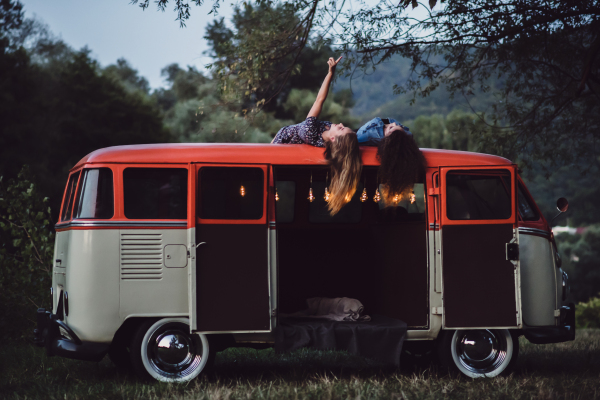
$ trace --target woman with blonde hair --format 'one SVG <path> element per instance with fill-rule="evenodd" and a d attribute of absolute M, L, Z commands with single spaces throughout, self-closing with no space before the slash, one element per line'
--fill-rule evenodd
<path fill-rule="evenodd" d="M 272 143 L 308 144 L 319 147 L 325 147 L 324 155 L 326 162 L 330 167 L 331 173 L 331 179 L 329 188 L 330 196 L 328 207 L 331 215 L 335 215 L 345 204 L 349 202 L 356 191 L 360 179 L 362 168 L 362 161 L 360 156 L 358 140 L 355 132 L 342 124 L 334 124 L 328 121 L 320 121 L 318 118 L 328 94 L 330 85 L 337 65 L 342 57 L 336 60 L 329 58 L 328 63 L 329 71 L 323 82 L 316 99 L 307 116 L 306 120 L 298 124 L 281 128 L 274 138 Z"/>

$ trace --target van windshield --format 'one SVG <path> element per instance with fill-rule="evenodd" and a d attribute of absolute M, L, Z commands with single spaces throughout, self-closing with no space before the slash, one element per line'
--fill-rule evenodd
<path fill-rule="evenodd" d="M 113 175 L 111 169 L 107 168 L 98 168 L 94 169 L 84 169 L 77 195 L 74 218 L 78 218 L 111 219 L 114 214 Z"/>

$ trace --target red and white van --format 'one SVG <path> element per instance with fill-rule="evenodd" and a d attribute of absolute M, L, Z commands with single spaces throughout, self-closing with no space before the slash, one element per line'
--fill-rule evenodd
<path fill-rule="evenodd" d="M 408 324 L 405 346 L 413 350 L 435 347 L 445 365 L 472 377 L 494 376 L 510 370 L 518 354 L 518 337 L 523 334 L 530 342 L 542 344 L 575 339 L 574 306 L 565 304 L 568 287 L 549 226 L 518 175 L 517 166 L 504 158 L 478 153 L 422 149 L 427 162 L 426 180 L 415 185 L 413 197 L 389 206 L 373 200 L 378 189 L 376 148 L 361 147 L 364 165 L 362 181 L 352 201 L 333 218 L 327 213 L 324 195 L 327 176 L 322 149 L 304 145 L 224 144 L 159 144 L 112 147 L 91 152 L 72 168 L 67 184 L 56 235 L 51 311 L 39 309 L 36 341 L 53 355 L 95 361 L 108 354 L 116 364 L 131 364 L 139 374 L 166 381 L 185 381 L 198 376 L 211 360 L 216 350 L 228 345 L 272 344 L 279 313 L 301 310 L 307 298 L 317 296 L 359 298 L 368 312 L 402 320 Z M 311 190 L 315 201 L 308 199 Z"/>

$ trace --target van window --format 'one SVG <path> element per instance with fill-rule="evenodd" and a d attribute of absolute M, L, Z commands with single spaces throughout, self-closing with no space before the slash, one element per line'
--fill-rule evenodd
<path fill-rule="evenodd" d="M 520 215 L 523 221 L 538 221 L 540 217 L 539 216 L 535 208 L 532 204 L 530 200 L 526 195 L 523 189 L 521 184 L 519 184 L 518 189 L 518 206 Z"/>
<path fill-rule="evenodd" d="M 200 219 L 233 219 L 237 220 L 252 219 L 261 219 L 263 215 L 264 175 L 262 168 L 229 167 L 203 167 L 200 171 L 200 189 L 199 201 Z"/>
<path fill-rule="evenodd" d="M 84 218 L 111 219 L 114 213 L 113 176 L 112 170 L 108 168 L 99 168 L 97 169 L 87 169 L 83 170 L 77 196 L 74 218 Z"/>
<path fill-rule="evenodd" d="M 68 181 L 65 196 L 63 203 L 63 208 L 61 217 L 61 221 L 67 221 L 71 219 L 72 214 L 73 202 L 76 188 L 80 172 L 72 174 Z"/>
<path fill-rule="evenodd" d="M 126 168 L 123 173 L 124 207 L 125 216 L 129 219 L 187 219 L 187 190 L 188 170 L 184 168 Z"/>
<path fill-rule="evenodd" d="M 343 207 L 338 213 L 333 216 L 331 216 L 327 207 L 327 203 L 324 198 L 325 192 L 326 182 L 322 181 L 317 181 L 312 183 L 313 193 L 315 199 L 309 203 L 309 223 L 360 223 L 362 216 L 362 202 L 359 200 L 363 189 L 363 183 L 359 184 L 355 193 L 350 202 Z"/>
<path fill-rule="evenodd" d="M 294 213 L 296 190 L 296 185 L 295 181 L 276 181 L 276 191 L 277 195 L 276 200 L 276 219 L 277 223 L 292 223 L 294 220 Z"/>
<path fill-rule="evenodd" d="M 446 177 L 446 203 L 447 217 L 451 220 L 482 220 L 507 219 L 511 217 L 511 195 L 510 172 L 503 170 L 493 171 L 463 171 L 449 172 Z"/>

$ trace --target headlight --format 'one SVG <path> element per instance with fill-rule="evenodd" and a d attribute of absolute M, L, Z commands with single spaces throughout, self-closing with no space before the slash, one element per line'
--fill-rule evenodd
<path fill-rule="evenodd" d="M 67 339 L 71 341 L 74 341 L 70 334 L 69 333 L 64 327 L 60 326 L 59 325 L 59 329 L 60 335 Z"/>
<path fill-rule="evenodd" d="M 562 274 L 562 300 L 565 301 L 566 301 L 570 291 L 567 273 L 563 271 Z"/>

